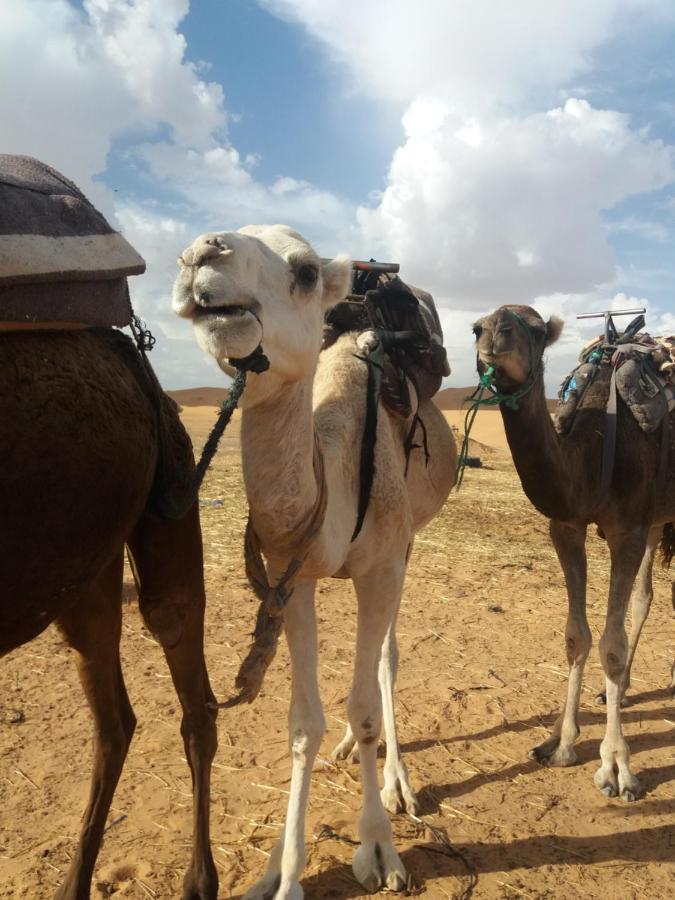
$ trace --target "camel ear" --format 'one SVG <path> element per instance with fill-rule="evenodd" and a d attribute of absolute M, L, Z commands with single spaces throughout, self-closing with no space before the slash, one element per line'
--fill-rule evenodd
<path fill-rule="evenodd" d="M 560 318 L 552 315 L 546 325 L 546 335 L 545 346 L 549 346 L 556 342 L 560 336 L 565 322 Z"/>
<path fill-rule="evenodd" d="M 352 262 L 347 256 L 342 255 L 322 265 L 323 286 L 324 288 L 322 300 L 323 307 L 327 308 L 344 299 L 351 290 L 352 270 Z"/>

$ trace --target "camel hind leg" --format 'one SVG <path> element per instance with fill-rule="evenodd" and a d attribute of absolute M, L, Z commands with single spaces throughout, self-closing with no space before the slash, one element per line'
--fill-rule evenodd
<path fill-rule="evenodd" d="M 647 545 L 637 576 L 633 594 L 631 625 L 625 676 L 621 691 L 621 706 L 627 706 L 626 692 L 630 686 L 630 674 L 636 650 L 644 624 L 648 616 L 653 598 L 653 588 L 652 575 L 655 556 L 662 531 L 662 527 L 658 526 L 651 529 L 648 536 Z M 596 702 L 601 705 L 606 705 L 606 690 L 602 689 L 596 697 Z"/>
<path fill-rule="evenodd" d="M 164 520 L 147 513 L 138 524 L 128 546 L 139 594 L 139 607 L 146 623 L 163 648 L 183 713 L 181 730 L 193 785 L 193 838 L 191 862 L 183 882 L 183 900 L 216 900 L 218 889 L 218 879 L 210 848 L 209 817 L 211 767 L 217 746 L 215 699 L 209 684 L 203 645 L 205 600 L 201 535 L 196 504 L 182 520 Z"/>
<path fill-rule="evenodd" d="M 135 728 L 136 720 L 129 701 L 123 679 L 119 654 L 121 627 L 121 599 L 123 552 L 120 546 L 120 551 L 87 592 L 59 618 L 58 624 L 66 640 L 78 652 L 78 668 L 81 682 L 94 719 L 95 731 L 94 763 L 89 801 L 84 816 L 80 841 L 63 885 L 57 893 L 57 900 L 89 900 L 91 880 L 110 805 Z"/>

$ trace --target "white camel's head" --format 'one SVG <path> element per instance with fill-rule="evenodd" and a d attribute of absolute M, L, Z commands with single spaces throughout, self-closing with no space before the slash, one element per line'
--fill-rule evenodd
<path fill-rule="evenodd" d="M 208 233 L 200 236 L 184 251 L 179 261 L 180 271 L 173 289 L 173 307 L 176 314 L 192 320 L 199 345 L 214 357 L 225 371 L 232 372 L 227 360 L 246 358 L 261 344 L 271 366 L 265 381 L 290 382 L 299 380 L 314 372 L 321 344 L 324 310 L 348 294 L 352 265 L 346 257 L 323 263 L 306 240 L 286 225 L 268 226 L 247 226 L 235 232 Z"/>

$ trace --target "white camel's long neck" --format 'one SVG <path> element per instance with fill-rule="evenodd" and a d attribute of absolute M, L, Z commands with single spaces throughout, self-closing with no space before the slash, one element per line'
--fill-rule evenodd
<path fill-rule="evenodd" d="M 276 541 L 287 537 L 304 518 L 315 502 L 317 489 L 313 467 L 313 446 L 312 375 L 302 381 L 284 385 L 265 401 L 242 411 L 241 440 L 243 473 L 253 524 L 264 546 L 273 546 Z"/>

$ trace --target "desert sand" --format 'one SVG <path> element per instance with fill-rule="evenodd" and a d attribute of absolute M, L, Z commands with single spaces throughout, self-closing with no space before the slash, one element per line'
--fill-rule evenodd
<path fill-rule="evenodd" d="M 592 784 L 605 717 L 592 698 L 603 680 L 596 649 L 604 618 L 608 565 L 605 543 L 594 535 L 589 539 L 589 619 L 596 646 L 589 657 L 580 714 L 579 764 L 569 769 L 543 769 L 526 755 L 544 736 L 560 707 L 566 680 L 564 637 L 566 602 L 561 572 L 547 536 L 547 523 L 525 499 L 506 448 L 498 412 L 480 412 L 474 431 L 484 468 L 468 470 L 460 493 L 453 492 L 441 515 L 418 537 L 412 557 L 399 622 L 401 657 L 397 702 L 400 734 L 414 786 L 422 801 L 421 822 L 402 815 L 393 818 L 395 841 L 410 875 L 409 894 L 433 898 L 672 898 L 675 848 L 675 705 L 665 689 L 675 648 L 670 574 L 656 569 L 654 603 L 636 658 L 630 704 L 622 718 L 646 796 L 632 805 L 602 797 Z M 0 899 L 45 900 L 52 898 L 74 850 L 90 774 L 91 726 L 75 673 L 74 656 L 53 628 L 0 661 Z M 160 648 L 143 627 L 129 588 L 122 644 L 124 672 L 139 724 L 115 798 L 91 897 L 176 900 L 189 855 L 190 779 L 179 734 L 180 711 Z M 261 873 L 283 820 L 290 770 L 286 747 L 286 718 L 289 694 L 288 655 L 282 645 L 259 698 L 250 706 L 221 712 L 213 781 L 212 834 L 222 898 L 239 898 Z M 355 605 L 351 588 L 343 581 L 325 580 L 318 588 L 321 651 L 320 670 L 328 728 L 314 775 L 307 822 L 308 863 L 303 879 L 307 900 L 360 898 L 363 894 L 350 871 L 360 799 L 357 765 L 331 762 L 328 755 L 343 733 L 354 641 Z M 228 698 L 254 622 L 255 606 L 243 573 L 242 542 L 246 513 L 237 448 L 237 417 L 201 491 L 208 596 L 206 649 L 212 683 L 220 699 Z M 183 408 L 183 418 L 200 448 L 215 414 L 210 402 Z M 448 411 L 449 421 L 460 425 L 461 412 Z"/>

